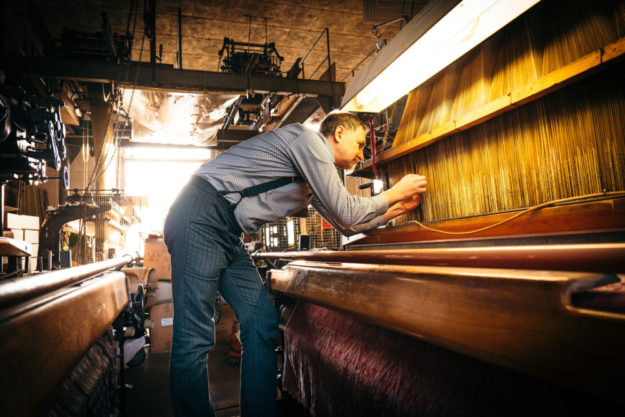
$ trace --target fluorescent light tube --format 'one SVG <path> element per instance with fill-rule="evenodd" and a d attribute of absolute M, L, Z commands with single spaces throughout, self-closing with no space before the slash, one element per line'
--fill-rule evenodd
<path fill-rule="evenodd" d="M 409 23 L 403 30 L 414 32 L 417 36 L 413 43 L 372 79 L 363 83 L 363 78 L 355 77 L 348 87 L 341 110 L 349 111 L 378 113 L 449 65 L 540 1 L 541 0 L 464 0 L 455 6 L 426 32 L 421 35 L 417 27 L 411 27 Z M 369 65 L 373 65 L 376 58 L 383 58 L 384 49 Z M 399 43 L 406 45 L 406 35 Z M 386 48 L 393 48 L 393 39 Z M 415 25 L 421 23 L 416 20 Z M 358 84 L 365 84 L 361 88 Z"/>

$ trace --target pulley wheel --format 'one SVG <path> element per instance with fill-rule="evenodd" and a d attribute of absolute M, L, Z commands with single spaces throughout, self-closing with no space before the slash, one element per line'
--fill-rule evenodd
<path fill-rule="evenodd" d="M 66 190 L 69 189 L 70 182 L 70 178 L 69 167 L 67 166 L 63 166 L 62 171 L 60 177 L 62 188 Z"/>

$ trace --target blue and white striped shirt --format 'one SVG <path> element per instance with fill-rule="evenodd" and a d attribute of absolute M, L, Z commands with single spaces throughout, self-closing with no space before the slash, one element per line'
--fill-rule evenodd
<path fill-rule="evenodd" d="M 252 197 L 243 198 L 234 212 L 236 220 L 245 233 L 257 232 L 262 224 L 273 222 L 296 212 L 310 204 L 334 227 L 346 236 L 352 235 L 384 224 L 384 214 L 388 208 L 388 202 L 382 194 L 371 198 L 350 195 L 345 188 L 334 164 L 334 155 L 329 143 L 323 135 L 300 124 L 293 124 L 258 135 L 235 146 L 200 167 L 194 174 L 207 180 L 218 191 L 237 191 L 282 177 L 300 176 L 304 178 L 304 183 L 292 183 Z M 239 194 L 228 194 L 223 197 L 233 203 L 239 200 Z"/>

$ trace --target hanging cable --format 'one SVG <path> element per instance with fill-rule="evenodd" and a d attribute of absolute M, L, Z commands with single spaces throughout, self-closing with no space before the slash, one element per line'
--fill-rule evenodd
<path fill-rule="evenodd" d="M 376 139 L 375 135 L 373 118 L 370 118 L 369 122 L 370 132 L 370 140 L 372 168 L 374 175 L 375 179 L 379 179 L 379 175 L 375 161 L 376 151 Z"/>

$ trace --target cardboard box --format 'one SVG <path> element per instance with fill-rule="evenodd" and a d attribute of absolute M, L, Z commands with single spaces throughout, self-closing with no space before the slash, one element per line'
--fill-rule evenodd
<path fill-rule="evenodd" d="M 12 234 L 12 238 L 18 240 L 25 240 L 24 237 L 24 230 L 22 229 L 13 229 L 11 230 Z"/>
<path fill-rule="evenodd" d="M 39 230 L 24 230 L 24 240 L 29 242 L 33 244 L 38 244 L 39 242 Z"/>
<path fill-rule="evenodd" d="M 38 262 L 38 258 L 36 257 L 31 257 L 29 261 L 29 273 L 32 273 L 37 270 Z"/>
<path fill-rule="evenodd" d="M 39 217 L 35 216 L 19 215 L 11 213 L 6 213 L 6 222 L 3 228 L 10 229 L 22 229 L 39 230 Z"/>
<path fill-rule="evenodd" d="M 151 352 L 154 353 L 170 352 L 173 333 L 173 303 L 169 302 L 153 306 L 150 310 L 150 319 L 153 321 L 154 325 L 150 330 L 150 338 Z"/>
<path fill-rule="evenodd" d="M 149 268 L 154 268 L 156 274 L 156 278 L 160 280 L 171 280 L 171 265 L 169 253 L 163 239 L 158 237 L 150 237 L 145 241 L 144 258 L 144 267 Z"/>

